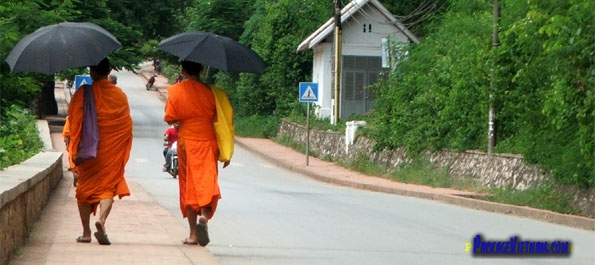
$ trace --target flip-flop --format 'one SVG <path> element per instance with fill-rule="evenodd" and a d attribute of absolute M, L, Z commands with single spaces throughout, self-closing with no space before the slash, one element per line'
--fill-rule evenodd
<path fill-rule="evenodd" d="M 203 247 L 207 245 L 210 241 L 206 225 L 201 223 L 198 223 L 196 226 L 197 240 L 199 245 L 203 246 Z"/>
<path fill-rule="evenodd" d="M 76 242 L 79 243 L 90 243 L 91 241 L 90 237 L 89 239 L 82 237 L 84 236 L 80 236 L 76 238 Z"/>
<path fill-rule="evenodd" d="M 111 243 L 108 238 L 102 223 L 98 221 L 95 224 L 96 227 L 98 231 L 94 233 L 94 235 L 100 245 L 111 245 Z"/>
<path fill-rule="evenodd" d="M 188 241 L 188 238 L 185 239 L 181 242 L 186 245 L 198 245 L 198 242 L 196 242 Z"/>

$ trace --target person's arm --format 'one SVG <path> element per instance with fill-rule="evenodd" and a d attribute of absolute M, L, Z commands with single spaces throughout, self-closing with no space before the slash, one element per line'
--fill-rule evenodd
<path fill-rule="evenodd" d="M 166 148 L 169 144 L 170 140 L 170 137 L 171 133 L 170 135 L 169 130 L 165 130 L 167 131 L 164 134 L 164 139 L 163 137 L 164 142 L 163 144 Z"/>

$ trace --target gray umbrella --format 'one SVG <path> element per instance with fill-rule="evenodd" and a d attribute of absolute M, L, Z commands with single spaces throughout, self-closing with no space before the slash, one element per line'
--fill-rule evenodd
<path fill-rule="evenodd" d="M 161 42 L 157 47 L 161 49 L 185 60 L 196 62 L 228 72 L 242 72 L 260 74 L 264 73 L 266 65 L 260 56 L 248 47 L 227 37 L 211 33 L 196 31 L 189 31 L 169 37 Z"/>
<path fill-rule="evenodd" d="M 108 55 L 122 46 L 118 40 L 110 33 L 101 27 L 95 24 L 86 22 L 65 22 L 57 24 L 43 27 L 28 35 L 19 41 L 7 56 L 6 61 L 11 68 L 11 72 L 37 72 L 50 75 L 66 69 L 71 68 L 95 65 Z"/>

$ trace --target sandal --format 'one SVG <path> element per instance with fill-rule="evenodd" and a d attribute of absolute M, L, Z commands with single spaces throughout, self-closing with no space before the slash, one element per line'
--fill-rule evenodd
<path fill-rule="evenodd" d="M 196 226 L 197 240 L 199 245 L 203 246 L 203 247 L 207 245 L 210 241 L 208 233 L 206 224 L 201 223 L 199 222 Z"/>
<path fill-rule="evenodd" d="M 95 224 L 98 231 L 94 233 L 95 238 L 96 238 L 100 245 L 111 245 L 111 243 L 109 239 L 108 238 L 102 223 L 98 221 Z"/>

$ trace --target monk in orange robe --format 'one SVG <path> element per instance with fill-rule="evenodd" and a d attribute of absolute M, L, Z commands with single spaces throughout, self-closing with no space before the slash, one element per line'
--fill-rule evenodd
<path fill-rule="evenodd" d="M 133 123 L 127 97 L 122 90 L 110 82 L 107 78 L 112 69 L 106 57 L 98 65 L 90 67 L 90 74 L 93 81 L 92 85 L 97 117 L 99 136 L 96 158 L 89 159 L 75 166 L 74 170 L 78 175 L 78 181 L 76 189 L 76 197 L 80 216 L 83 228 L 83 235 L 77 238 L 77 242 L 91 242 L 90 215 L 95 215 L 98 205 L 100 209 L 99 219 L 95 224 L 97 231 L 94 235 L 100 244 L 108 245 L 110 242 L 105 231 L 105 224 L 113 203 L 113 199 L 116 195 L 120 198 L 131 194 L 124 176 L 125 167 L 128 161 L 132 145 L 132 136 Z M 70 127 L 70 133 L 68 151 L 71 159 L 75 162 L 78 155 L 78 147 L 81 140 L 82 132 L 84 93 L 85 86 L 81 86 L 72 97 L 69 107 L 68 123 Z"/>
<path fill-rule="evenodd" d="M 182 73 L 187 79 L 171 86 L 167 89 L 168 97 L 165 108 L 164 120 L 169 124 L 180 123 L 178 138 L 179 183 L 180 207 L 183 217 L 188 219 L 190 230 L 189 236 L 182 242 L 186 244 L 206 246 L 209 242 L 207 223 L 213 216 L 216 210 L 218 201 L 221 197 L 218 181 L 218 163 L 219 149 L 213 124 L 216 117 L 216 107 L 215 98 L 210 88 L 201 82 L 199 78 L 203 68 L 201 64 L 187 61 L 182 61 Z M 222 167 L 226 168 L 230 162 L 226 161 Z"/>

